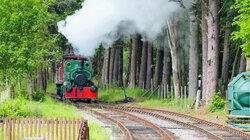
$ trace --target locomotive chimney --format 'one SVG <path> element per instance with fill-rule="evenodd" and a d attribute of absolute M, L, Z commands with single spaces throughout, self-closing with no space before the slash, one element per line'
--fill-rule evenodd
<path fill-rule="evenodd" d="M 78 67 L 81 69 L 85 68 L 84 67 L 84 60 L 78 60 Z"/>

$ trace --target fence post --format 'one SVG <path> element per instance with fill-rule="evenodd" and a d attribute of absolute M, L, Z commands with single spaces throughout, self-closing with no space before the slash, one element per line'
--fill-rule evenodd
<path fill-rule="evenodd" d="M 160 100 L 161 96 L 161 86 L 159 86 L 158 91 L 158 97 Z"/>
<path fill-rule="evenodd" d="M 183 107 L 183 87 L 181 85 L 181 107 Z"/>
<path fill-rule="evenodd" d="M 171 86 L 171 101 L 173 101 L 173 86 Z"/>
<path fill-rule="evenodd" d="M 151 79 L 151 92 L 153 95 L 153 79 Z"/>
<path fill-rule="evenodd" d="M 17 139 L 19 140 L 20 138 L 20 133 L 19 135 L 20 131 L 20 119 L 18 115 L 17 120 Z"/>
<path fill-rule="evenodd" d="M 186 109 L 186 104 L 187 106 L 186 101 L 186 85 L 184 88 L 184 105 Z"/>

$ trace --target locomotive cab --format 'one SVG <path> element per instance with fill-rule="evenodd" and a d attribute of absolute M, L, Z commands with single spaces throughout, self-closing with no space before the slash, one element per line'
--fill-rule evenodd
<path fill-rule="evenodd" d="M 73 55 L 64 55 L 62 60 L 60 62 L 58 72 L 59 70 L 59 78 L 57 86 L 57 94 L 61 96 L 61 98 L 66 99 L 88 99 L 88 100 L 92 99 L 97 98 L 97 88 L 92 81 L 92 67 L 90 59 L 85 57 Z"/>

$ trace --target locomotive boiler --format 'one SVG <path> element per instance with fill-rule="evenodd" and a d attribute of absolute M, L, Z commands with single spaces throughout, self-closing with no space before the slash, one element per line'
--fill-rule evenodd
<path fill-rule="evenodd" d="M 73 55 L 63 55 L 63 56 L 59 63 L 59 67 L 58 71 L 59 75 L 58 74 L 59 79 L 57 84 L 57 94 L 63 99 L 71 99 L 69 100 L 76 99 L 83 99 L 88 101 L 92 101 L 90 100 L 93 99 L 97 98 L 97 88 L 92 81 L 92 65 L 90 60 L 91 59 L 86 57 Z"/>
<path fill-rule="evenodd" d="M 250 116 L 250 72 L 245 72 L 240 74 L 231 81 L 228 86 L 228 109 L 229 115 L 246 116 Z"/>

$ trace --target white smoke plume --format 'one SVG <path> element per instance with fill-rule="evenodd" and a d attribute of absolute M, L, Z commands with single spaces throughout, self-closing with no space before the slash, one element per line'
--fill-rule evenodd
<path fill-rule="evenodd" d="M 126 36 L 133 35 L 136 33 L 140 33 L 146 38 L 151 40 L 156 38 L 159 33 L 161 33 L 163 27 L 164 27 L 167 20 L 173 13 L 181 9 L 180 4 L 176 2 L 174 2 L 167 0 L 86 0 L 82 5 L 82 9 L 76 11 L 73 15 L 69 16 L 63 21 L 58 22 L 59 32 L 63 34 L 68 40 L 71 44 L 79 50 L 80 54 L 87 56 L 91 56 L 95 53 L 95 49 L 99 47 L 100 43 L 104 42 L 110 44 L 121 36 Z"/>

